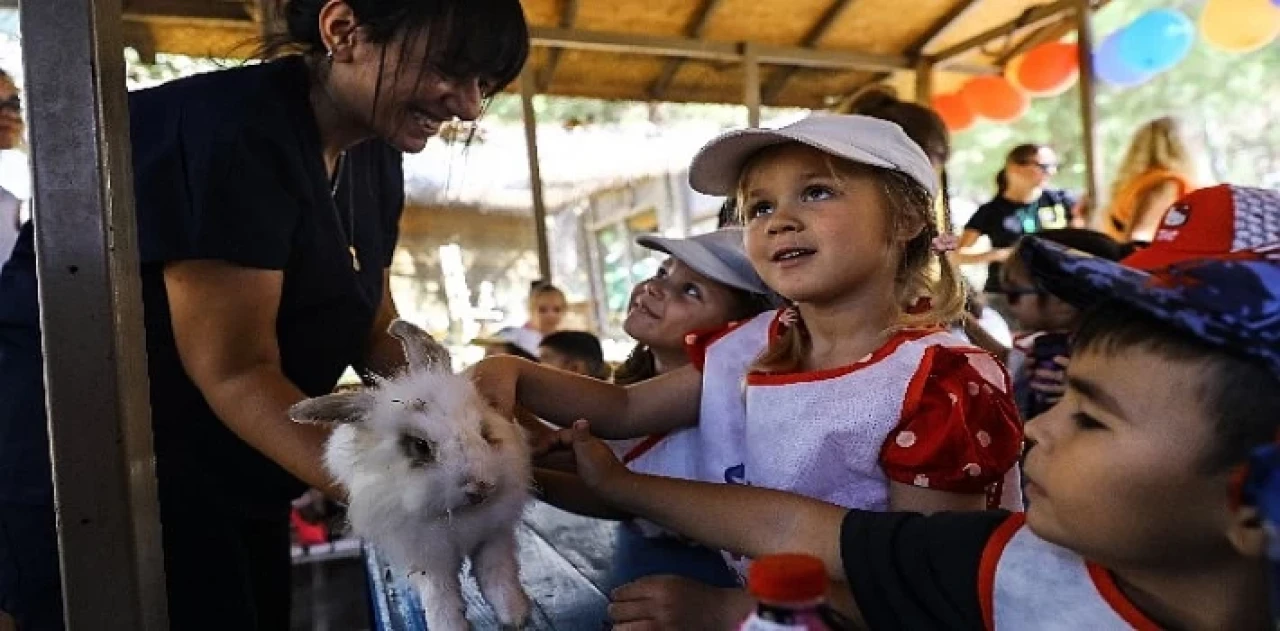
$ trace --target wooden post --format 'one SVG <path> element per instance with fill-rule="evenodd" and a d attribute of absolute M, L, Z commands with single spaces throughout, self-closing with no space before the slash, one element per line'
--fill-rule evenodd
<path fill-rule="evenodd" d="M 65 625 L 68 630 L 157 631 L 169 629 L 153 443 L 135 220 L 129 120 L 122 49 L 122 12 L 120 0 L 23 0 L 20 11 L 32 153 L 35 237 L 46 400 Z"/>
<path fill-rule="evenodd" d="M 1089 202 L 1088 208 L 1091 215 L 1096 216 L 1096 210 L 1101 206 L 1099 164 L 1097 152 L 1095 85 L 1095 76 L 1092 52 L 1093 48 L 1093 32 L 1091 20 L 1091 0 L 1078 0 L 1076 10 L 1077 14 L 1080 99 L 1084 154 L 1086 173 L 1086 192 Z"/>
<path fill-rule="evenodd" d="M 931 102 L 933 95 L 933 60 L 928 57 L 922 56 L 918 61 L 915 68 L 915 102 L 926 107 L 930 107 Z"/>
<path fill-rule="evenodd" d="M 541 280 L 551 282 L 551 265 L 546 224 L 546 212 L 538 153 L 536 128 L 537 124 L 536 115 L 533 104 L 533 97 L 536 91 L 536 80 L 535 73 L 527 67 L 521 75 L 521 93 L 523 120 L 529 166 L 531 191 L 539 267 Z"/>
<path fill-rule="evenodd" d="M 742 48 L 742 57 L 744 73 L 744 103 L 747 109 L 748 127 L 760 127 L 761 88 L 759 59 L 754 45 L 750 43 L 743 43 Z"/>

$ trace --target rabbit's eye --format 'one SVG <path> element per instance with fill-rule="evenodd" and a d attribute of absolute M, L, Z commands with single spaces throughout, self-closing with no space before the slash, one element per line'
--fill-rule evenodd
<path fill-rule="evenodd" d="M 423 466 L 431 464 L 435 461 L 435 445 L 431 441 L 417 437 L 408 435 L 403 435 L 400 440 L 400 445 L 404 453 L 410 460 L 413 466 Z"/>
<path fill-rule="evenodd" d="M 490 445 L 496 445 L 500 442 L 500 440 L 493 431 L 490 425 L 486 424 L 481 426 L 481 434 L 483 439 Z"/>

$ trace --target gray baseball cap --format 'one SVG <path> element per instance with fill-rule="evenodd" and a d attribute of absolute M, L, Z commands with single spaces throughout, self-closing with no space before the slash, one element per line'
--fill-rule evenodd
<path fill-rule="evenodd" d="M 920 184 L 934 197 L 938 193 L 939 179 L 927 155 L 896 123 L 860 115 L 815 114 L 779 129 L 748 128 L 725 133 L 705 145 L 694 158 L 691 164 L 689 178 L 692 188 L 705 194 L 725 196 L 735 194 L 743 167 L 752 156 L 765 148 L 791 142 L 801 143 L 842 159 L 901 172 Z"/>
<path fill-rule="evenodd" d="M 743 244 L 743 229 L 738 227 L 727 227 L 711 232 L 685 238 L 675 238 L 652 235 L 639 236 L 636 240 L 637 244 L 650 249 L 666 253 L 703 275 L 722 284 L 761 295 L 770 295 L 771 291 L 762 281 L 745 255 Z"/>

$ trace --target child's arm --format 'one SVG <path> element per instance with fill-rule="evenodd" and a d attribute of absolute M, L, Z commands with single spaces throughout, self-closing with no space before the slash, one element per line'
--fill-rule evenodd
<path fill-rule="evenodd" d="M 702 375 L 691 367 L 686 367 L 631 386 L 624 387 L 543 366 L 513 356 L 495 356 L 482 361 L 472 368 L 472 376 L 478 389 L 500 413 L 510 415 L 517 404 L 542 419 L 562 427 L 569 427 L 576 419 L 585 418 L 591 421 L 601 437 L 612 439 L 635 438 L 696 425 L 701 394 Z"/>
<path fill-rule="evenodd" d="M 978 593 L 979 566 L 994 531 L 1014 518 L 1001 511 L 923 516 L 917 514 L 852 511 L 789 493 L 737 485 L 703 483 L 636 474 L 622 466 L 608 447 L 588 436 L 585 422 L 560 433 L 561 445 L 572 445 L 584 481 L 605 501 L 705 544 L 750 556 L 790 552 L 807 553 L 822 559 L 832 580 L 847 582 L 852 593 L 844 595 L 838 586 L 832 593 L 833 603 L 853 618 L 858 628 L 891 629 L 908 628 L 984 628 Z"/>
<path fill-rule="evenodd" d="M 558 508 L 584 516 L 613 520 L 628 520 L 631 516 L 616 509 L 611 505 L 601 500 L 586 484 L 579 476 L 566 472 L 540 468 L 534 468 L 535 483 L 539 489 L 538 498 Z"/>
<path fill-rule="evenodd" d="M 772 490 L 739 485 L 715 484 L 638 474 L 629 471 L 606 445 L 589 437 L 587 422 L 578 422 L 571 431 L 561 432 L 561 440 L 572 445 L 582 480 L 601 498 L 619 509 L 647 519 L 708 546 L 752 557 L 781 552 L 803 552 L 822 559 L 833 579 L 844 580 L 839 538 L 846 509 L 798 495 Z"/>
<path fill-rule="evenodd" d="M 986 509 L 986 494 L 963 494 L 929 489 L 902 483 L 891 481 L 889 487 L 889 510 L 897 512 L 913 512 L 925 514 L 952 511 L 980 511 Z"/>

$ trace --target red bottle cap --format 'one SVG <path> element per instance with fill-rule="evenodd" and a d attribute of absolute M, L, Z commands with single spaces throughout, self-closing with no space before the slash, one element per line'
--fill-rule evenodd
<path fill-rule="evenodd" d="M 799 554 L 780 554 L 761 557 L 753 562 L 749 569 L 748 584 L 750 593 L 761 601 L 777 603 L 795 603 L 812 601 L 823 598 L 827 592 L 828 580 L 824 564 L 820 559 L 809 555 Z"/>

